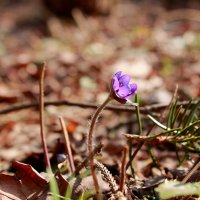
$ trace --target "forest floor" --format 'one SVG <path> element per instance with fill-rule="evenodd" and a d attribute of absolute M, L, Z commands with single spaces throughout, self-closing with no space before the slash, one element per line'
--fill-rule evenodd
<path fill-rule="evenodd" d="M 71 18 L 58 18 L 45 10 L 39 1 L 16 1 L 16 3 L 0 3 L 0 120 L 0 199 L 52 199 L 48 187 L 48 180 L 45 171 L 44 156 L 40 133 L 41 126 L 39 105 L 40 99 L 39 83 L 41 66 L 46 62 L 46 67 L 44 81 L 44 101 L 49 103 L 44 110 L 44 119 L 46 140 L 53 170 L 56 174 L 61 196 L 67 188 L 70 173 L 69 165 L 62 177 L 58 172 L 63 170 L 58 157 L 65 157 L 66 151 L 64 135 L 59 120 L 60 115 L 64 119 L 69 136 L 75 168 L 88 157 L 87 148 L 87 134 L 89 127 L 89 122 L 96 108 L 107 98 L 112 77 L 116 72 L 120 71 L 131 76 L 133 82 L 138 85 L 137 95 L 139 98 L 142 129 L 139 125 L 137 109 L 128 105 L 123 106 L 114 101 L 110 103 L 111 109 L 104 111 L 97 123 L 93 139 L 97 146 L 101 140 L 103 146 L 101 152 L 97 157 L 98 161 L 104 164 L 115 179 L 116 183 L 120 185 L 123 151 L 128 144 L 131 155 L 139 145 L 143 144 L 132 162 L 134 171 L 128 168 L 125 175 L 126 188 L 123 195 L 128 199 L 154 199 L 159 198 L 153 189 L 166 180 L 174 179 L 183 180 L 190 170 L 199 159 L 200 146 L 199 139 L 200 134 L 199 111 L 200 83 L 200 11 L 188 9 L 167 11 L 162 7 L 146 5 L 140 6 L 129 2 L 113 4 L 109 15 L 103 16 L 87 16 L 79 10 L 74 10 Z M 197 139 L 189 143 L 171 141 L 170 138 L 160 138 L 147 142 L 145 137 L 152 128 L 151 135 L 162 133 L 158 121 L 168 128 L 170 117 L 170 103 L 174 95 L 174 106 L 178 98 L 177 108 L 172 112 L 177 113 L 177 120 L 181 118 L 180 113 L 184 114 L 181 109 L 185 108 L 188 118 L 192 110 L 194 115 L 186 125 L 195 124 L 192 130 Z M 93 183 L 91 177 L 86 170 L 81 184 L 84 188 L 77 193 L 73 190 L 71 199 L 77 199 L 82 191 L 88 191 Z M 98 177 L 105 200 L 115 194 L 110 187 L 99 175 Z M 200 174 L 197 170 L 195 178 L 189 177 L 194 182 L 200 181 Z M 174 121 L 172 128 L 178 128 L 179 121 Z M 187 197 L 187 199 L 197 199 L 197 196 Z M 132 139 L 124 134 L 135 135 Z M 126 164 L 131 158 L 127 155 Z M 114 199 L 123 198 L 115 195 Z M 148 114 L 154 117 L 151 121 Z M 185 138 L 188 132 L 183 131 Z M 178 86 L 177 96 L 175 91 Z M 31 165 L 37 172 L 30 167 Z"/>

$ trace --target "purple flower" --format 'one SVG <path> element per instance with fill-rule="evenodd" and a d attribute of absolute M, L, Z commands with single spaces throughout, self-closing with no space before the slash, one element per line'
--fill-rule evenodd
<path fill-rule="evenodd" d="M 112 93 L 115 99 L 121 103 L 126 103 L 126 101 L 134 95 L 137 89 L 137 85 L 133 83 L 129 83 L 131 78 L 127 75 L 122 75 L 122 72 L 120 71 L 113 76 L 112 81 Z"/>

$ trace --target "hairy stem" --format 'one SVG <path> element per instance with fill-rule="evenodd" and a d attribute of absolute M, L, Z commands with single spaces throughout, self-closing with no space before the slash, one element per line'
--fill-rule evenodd
<path fill-rule="evenodd" d="M 88 151 L 89 155 L 91 155 L 89 162 L 91 170 L 91 172 L 93 179 L 94 184 L 97 195 L 98 200 L 100 200 L 102 199 L 101 195 L 97 178 L 95 170 L 94 158 L 93 151 L 93 133 L 95 126 L 96 123 L 99 116 L 102 111 L 106 106 L 112 99 L 109 94 L 109 96 L 108 97 L 103 104 L 99 107 L 98 107 L 91 120 L 91 123 L 89 128 L 88 141 Z"/>

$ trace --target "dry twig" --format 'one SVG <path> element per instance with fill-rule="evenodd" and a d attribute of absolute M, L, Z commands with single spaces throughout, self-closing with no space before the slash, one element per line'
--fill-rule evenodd
<path fill-rule="evenodd" d="M 200 168 L 200 156 L 199 158 L 190 171 L 187 175 L 182 181 L 182 183 L 186 183 L 194 173 L 195 172 Z"/>
<path fill-rule="evenodd" d="M 120 190 L 123 194 L 124 190 L 124 186 L 126 175 L 126 160 L 128 149 L 128 148 L 126 145 L 123 150 L 123 155 L 122 160 L 121 171 L 120 175 L 121 173 L 120 182 Z"/>
<path fill-rule="evenodd" d="M 44 154 L 46 167 L 48 167 L 50 171 L 51 169 L 50 161 L 49 159 L 47 147 L 45 136 L 44 129 L 44 78 L 45 66 L 46 68 L 45 62 L 41 68 L 40 77 L 39 88 L 40 86 L 40 105 L 39 103 L 40 109 L 40 130 L 42 142 Z"/>
<path fill-rule="evenodd" d="M 75 168 L 72 154 L 71 149 L 70 142 L 67 130 L 65 124 L 65 123 L 62 117 L 59 117 L 59 120 L 64 134 L 66 145 L 67 152 L 68 156 L 68 158 L 70 165 L 71 172 L 74 172 L 75 170 Z"/>
<path fill-rule="evenodd" d="M 73 102 L 65 100 L 59 100 L 57 101 L 48 101 L 44 102 L 44 107 L 51 106 L 67 106 L 85 108 L 90 108 L 94 109 L 98 108 L 98 104 L 88 103 Z M 16 105 L 11 106 L 0 111 L 0 115 L 9 114 L 9 113 L 27 109 L 32 108 L 37 108 L 39 105 L 38 101 L 33 103 L 27 103 Z M 152 104 L 154 105 L 149 105 L 141 107 L 140 108 L 140 112 L 143 114 L 148 114 L 152 112 L 158 112 L 168 107 L 168 104 Z M 119 105 L 115 106 L 108 106 L 110 105 L 106 106 L 105 110 L 111 110 L 117 112 L 129 112 L 133 113 L 135 108 L 132 106 L 126 106 L 128 105 L 122 106 Z M 182 105 L 184 109 L 190 102 L 188 101 L 180 101 L 182 102 L 178 102 L 177 105 L 178 106 Z M 192 101 L 191 104 L 191 106 L 197 103 L 197 101 Z"/>

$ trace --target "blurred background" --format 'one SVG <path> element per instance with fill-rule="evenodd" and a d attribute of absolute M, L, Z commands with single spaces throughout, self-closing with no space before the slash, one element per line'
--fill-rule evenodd
<path fill-rule="evenodd" d="M 138 93 L 142 105 L 150 105 L 156 103 L 169 104 L 177 83 L 179 87 L 179 100 L 198 99 L 200 95 L 200 0 L 147 0 L 141 1 L 135 0 L 26 0 L 0 0 L 0 105 L 1 109 L 17 104 L 38 102 L 39 96 L 38 82 L 39 76 L 39 68 L 46 60 L 47 66 L 45 77 L 45 100 L 68 100 L 74 102 L 101 103 L 105 99 L 109 91 L 109 84 L 112 76 L 119 70 L 132 76 L 132 81 L 138 84 Z M 29 141 L 33 141 L 37 152 L 38 140 L 32 140 L 39 135 L 38 124 L 38 113 L 31 110 L 14 114 L 1 116 L 1 152 L 0 156 L 2 160 L 17 158 L 22 154 L 30 152 Z M 78 126 L 80 132 L 87 132 L 82 128 L 87 126 L 85 120 L 92 114 L 90 109 L 80 113 L 80 108 L 68 107 L 64 109 L 51 106 L 47 108 L 48 121 L 47 125 L 50 132 L 58 132 L 57 116 L 61 114 L 66 117 L 69 123 L 68 129 L 73 133 L 79 123 L 84 126 Z M 104 121 L 108 127 L 118 122 L 114 116 L 110 122 L 110 115 Z M 49 144 L 58 136 L 53 133 Z M 11 149 L 12 145 L 18 145 L 18 149 Z M 28 138 L 23 135 L 29 133 Z M 101 132 L 102 128 L 97 130 Z M 21 135 L 18 141 L 19 134 Z"/>
<path fill-rule="evenodd" d="M 115 73 L 120 70 L 131 75 L 134 81 L 138 83 L 140 96 L 146 104 L 156 103 L 168 103 L 176 84 L 179 84 L 181 98 L 199 97 L 199 77 L 200 69 L 199 64 L 200 56 L 199 52 L 200 44 L 200 37 L 199 33 L 200 27 L 200 1 L 196 0 L 189 1 L 173 0 L 164 0 L 160 1 L 154 0 L 139 1 L 135 0 L 105 0 L 101 1 L 91 0 L 34 0 L 0 0 L 0 7 L 0 79 L 0 101 L 7 100 L 13 103 L 25 101 L 33 101 L 37 100 L 38 88 L 34 85 L 38 80 L 38 68 L 44 61 L 48 62 L 46 93 L 49 99 L 70 99 L 76 101 L 80 100 L 89 102 L 102 101 L 103 96 L 107 91 L 110 77 Z"/>

